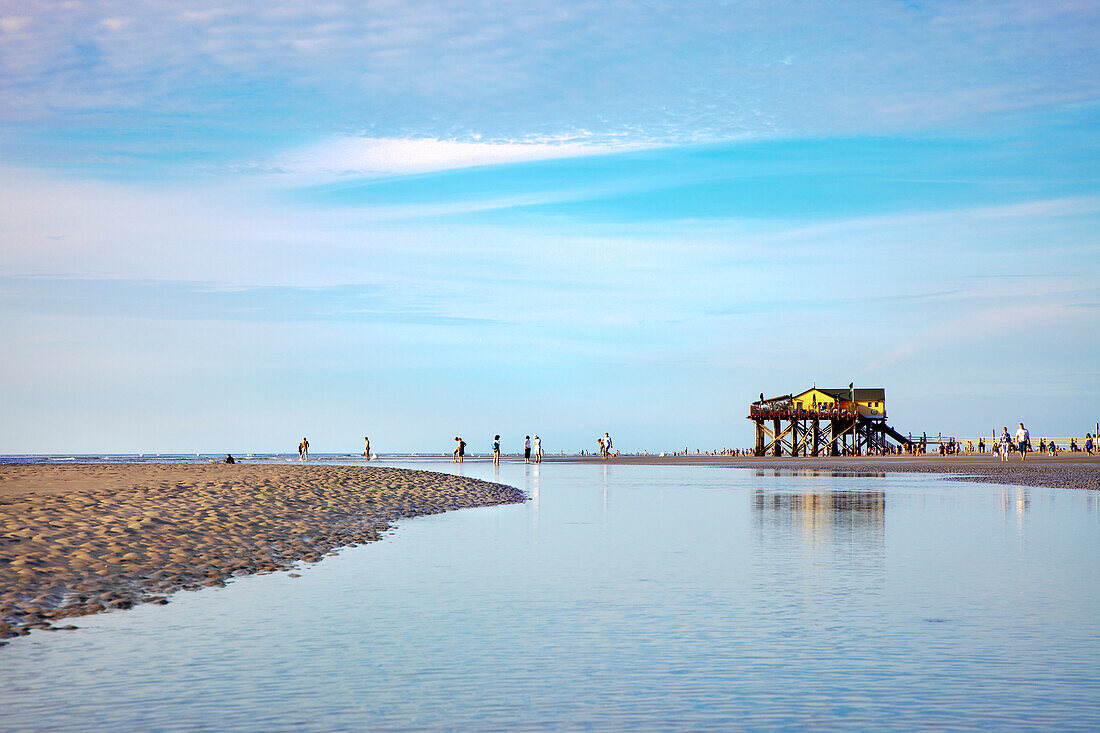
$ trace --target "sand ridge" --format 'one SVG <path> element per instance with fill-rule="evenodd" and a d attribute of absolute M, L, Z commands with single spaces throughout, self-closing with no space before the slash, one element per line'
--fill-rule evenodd
<path fill-rule="evenodd" d="M 298 561 L 314 562 L 342 547 L 374 541 L 397 519 L 462 508 L 521 502 L 527 497 L 518 489 L 475 479 L 432 472 L 370 466 L 159 464 L 29 465 L 0 465 L 0 639 L 26 634 L 32 629 L 76 628 L 55 625 L 61 619 L 149 602 L 167 603 L 167 596 L 178 590 L 223 585 L 232 576 L 289 569 Z"/>
<path fill-rule="evenodd" d="M 1057 488 L 1100 490 L 1100 457 L 1077 452 L 1052 457 L 1033 453 L 1024 462 L 1014 453 L 1006 463 L 989 453 L 953 456 L 926 455 L 911 456 L 813 457 L 768 457 L 709 455 L 642 456 L 625 454 L 609 459 L 609 463 L 677 466 L 698 465 L 794 472 L 818 472 L 823 475 L 843 474 L 857 475 L 897 473 L 921 473 L 944 474 L 944 479 L 989 483 Z M 548 463 L 563 462 L 602 463 L 600 456 L 555 456 L 547 459 Z"/>

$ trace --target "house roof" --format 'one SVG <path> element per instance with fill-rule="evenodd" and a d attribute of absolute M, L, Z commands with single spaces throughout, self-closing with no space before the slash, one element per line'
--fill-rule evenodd
<path fill-rule="evenodd" d="M 877 401 L 885 401 L 885 388 L 857 388 L 853 391 L 856 402 Z M 814 387 L 804 392 L 803 394 L 810 392 L 814 389 L 827 394 L 837 399 L 846 400 L 849 396 L 849 390 L 846 388 L 822 388 Z"/>

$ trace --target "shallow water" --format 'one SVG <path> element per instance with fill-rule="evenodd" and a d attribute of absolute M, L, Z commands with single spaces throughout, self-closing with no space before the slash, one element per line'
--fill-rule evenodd
<path fill-rule="evenodd" d="M 488 462 L 385 463 L 445 470 L 517 485 L 532 495 L 528 504 L 464 511 L 405 521 L 382 542 L 349 550 L 298 572 L 241 579 L 224 588 L 175 595 L 170 605 L 77 619 L 81 631 L 32 634 L 0 650 L 0 730 L 284 730 L 491 729 L 873 728 L 1096 729 L 1100 726 L 1100 588 L 1095 560 L 1100 553 L 1100 507 L 1095 493 L 951 482 L 916 473 L 881 477 L 806 476 L 728 468 L 506 463 L 496 475 Z"/>

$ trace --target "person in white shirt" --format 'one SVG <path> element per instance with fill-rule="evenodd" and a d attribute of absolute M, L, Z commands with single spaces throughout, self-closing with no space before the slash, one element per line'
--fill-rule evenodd
<path fill-rule="evenodd" d="M 1019 427 L 1016 432 L 1015 437 L 1022 461 L 1026 459 L 1026 455 L 1030 441 L 1029 431 L 1024 427 L 1023 423 L 1019 423 Z"/>
<path fill-rule="evenodd" d="M 535 463 L 541 463 L 543 454 L 542 450 L 541 441 L 540 437 L 536 434 L 534 437 L 533 443 L 535 458 Z"/>

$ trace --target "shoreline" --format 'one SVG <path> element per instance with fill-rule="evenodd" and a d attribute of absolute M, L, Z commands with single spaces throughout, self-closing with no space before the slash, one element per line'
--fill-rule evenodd
<path fill-rule="evenodd" d="M 66 465 L 0 464 L 0 640 L 28 634 L 32 629 L 63 630 L 77 627 L 54 625 L 63 619 L 147 603 L 168 603 L 168 596 L 178 591 L 223 586 L 233 577 L 292 569 L 298 562 L 316 562 L 340 549 L 378 540 L 397 519 L 434 514 L 450 510 L 524 502 L 527 496 L 514 487 L 444 473 L 377 466 L 335 466 L 259 464 L 74 464 Z"/>
<path fill-rule="evenodd" d="M 943 475 L 948 480 L 1068 489 L 1100 490 L 1100 457 L 1078 453 L 1053 457 L 1032 454 L 1023 462 L 1014 453 L 1007 463 L 990 454 L 951 456 L 928 455 L 918 456 L 877 456 L 820 458 L 804 457 L 774 457 L 693 455 L 679 456 L 650 456 L 622 455 L 605 461 L 598 456 L 546 456 L 544 463 L 600 463 L 629 465 L 714 466 L 764 470 L 841 472 L 846 473 L 922 473 Z"/>

